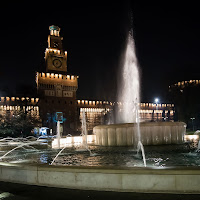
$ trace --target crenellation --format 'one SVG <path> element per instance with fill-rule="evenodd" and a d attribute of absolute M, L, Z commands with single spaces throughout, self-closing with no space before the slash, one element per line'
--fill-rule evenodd
<path fill-rule="evenodd" d="M 169 89 L 171 89 L 171 87 L 178 87 L 176 86 L 183 88 L 186 86 L 193 84 L 193 85 L 196 84 L 194 85 L 199 85 L 200 84 L 200 80 L 190 80 L 188 81 L 181 81 L 169 86 Z"/>
<path fill-rule="evenodd" d="M 22 97 L 21 98 L 17 97 L 1 97 L 0 100 L 0 104 L 4 103 L 2 104 L 6 105 L 4 104 L 9 105 L 21 104 L 20 103 L 20 102 L 22 103 L 26 101 L 28 103 L 30 103 L 30 105 L 34 105 L 39 102 L 39 98 Z"/>
<path fill-rule="evenodd" d="M 77 81 L 78 77 L 79 76 L 71 75 L 66 75 L 51 73 L 37 73 L 39 74 L 38 78 L 40 79 L 40 78 L 48 80 L 55 79 L 62 79 L 64 81 L 70 81 L 74 82 L 72 81 Z"/>

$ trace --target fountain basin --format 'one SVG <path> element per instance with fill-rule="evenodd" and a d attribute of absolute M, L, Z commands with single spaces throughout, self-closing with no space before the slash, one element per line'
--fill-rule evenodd
<path fill-rule="evenodd" d="M 141 142 L 145 145 L 151 145 L 174 144 L 182 144 L 184 141 L 184 135 L 186 132 L 186 124 L 183 122 L 141 122 L 140 125 Z M 93 128 L 93 131 L 96 136 L 96 145 L 105 146 L 130 146 L 137 145 L 138 140 L 137 139 L 137 124 L 135 123 L 126 123 L 124 124 L 99 125 Z"/>
<path fill-rule="evenodd" d="M 175 193 L 200 193 L 200 173 L 199 168 L 194 167 L 190 168 L 186 167 L 180 168 L 155 169 L 151 168 L 136 168 L 132 169 L 120 168 L 90 167 L 68 167 L 41 165 L 27 165 L 3 163 L 0 162 L 0 181 L 18 183 L 42 186 L 77 189 L 92 190 L 107 191 L 140 192 Z"/>

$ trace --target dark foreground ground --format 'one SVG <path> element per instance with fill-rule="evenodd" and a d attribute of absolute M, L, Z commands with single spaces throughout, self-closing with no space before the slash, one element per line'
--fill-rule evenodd
<path fill-rule="evenodd" d="M 200 194 L 161 194 L 139 193 L 132 193 L 110 192 L 91 191 L 77 190 L 65 189 L 53 188 L 33 186 L 29 186 L 21 184 L 17 184 L 0 182 L 0 200 L 41 200 L 47 200 L 45 199 L 52 200 L 60 200 L 64 199 L 69 200 L 74 200 L 78 199 L 83 200 L 104 200 L 108 199 L 119 200 L 170 200 L 199 200 L 200 198 Z"/>

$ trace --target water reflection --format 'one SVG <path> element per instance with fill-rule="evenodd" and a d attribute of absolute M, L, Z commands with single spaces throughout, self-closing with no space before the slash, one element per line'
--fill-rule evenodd
<path fill-rule="evenodd" d="M 143 163 L 141 157 L 141 155 L 137 155 L 135 150 L 133 148 L 121 147 L 105 147 L 89 146 L 90 150 L 95 153 L 95 156 L 90 156 L 89 152 L 78 149 L 69 148 L 65 149 L 57 159 L 53 165 L 74 166 L 97 166 L 120 167 L 143 167 Z M 178 149 L 175 145 L 173 148 L 169 146 L 161 147 L 146 147 L 147 151 L 146 156 L 147 167 L 153 167 L 160 168 L 172 166 L 200 166 L 200 153 L 195 152 L 191 152 L 186 149 L 183 152 L 183 148 Z M 52 160 L 57 154 L 59 150 L 40 150 L 36 151 L 31 149 L 27 150 L 19 150 L 14 152 L 7 157 L 2 161 L 12 163 L 28 163 L 51 164 Z M 1 151 L 0 156 L 6 153 L 5 151 Z"/>

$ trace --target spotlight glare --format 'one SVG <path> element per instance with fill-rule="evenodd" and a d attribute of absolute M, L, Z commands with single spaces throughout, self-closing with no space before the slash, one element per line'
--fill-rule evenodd
<path fill-rule="evenodd" d="M 159 100 L 158 98 L 155 98 L 155 102 L 156 104 L 160 101 Z"/>

